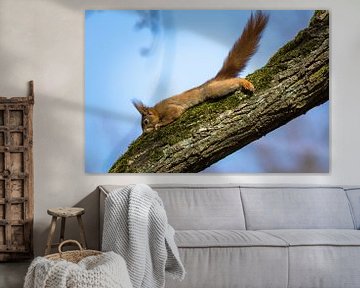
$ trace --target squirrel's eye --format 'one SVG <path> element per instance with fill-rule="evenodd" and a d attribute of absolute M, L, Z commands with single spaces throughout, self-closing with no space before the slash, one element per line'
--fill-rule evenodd
<path fill-rule="evenodd" d="M 143 123 L 146 125 L 149 124 L 149 119 L 144 119 Z"/>

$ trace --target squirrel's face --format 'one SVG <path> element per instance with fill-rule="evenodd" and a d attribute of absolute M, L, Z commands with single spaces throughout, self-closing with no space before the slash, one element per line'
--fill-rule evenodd
<path fill-rule="evenodd" d="M 156 129 L 157 126 L 156 126 L 159 122 L 159 118 L 158 114 L 155 110 L 155 109 L 147 107 L 140 102 L 137 102 L 133 101 L 133 103 L 136 108 L 142 116 L 141 124 L 143 132 L 147 133 L 151 132 Z"/>
<path fill-rule="evenodd" d="M 152 113 L 151 111 L 146 115 L 142 115 L 142 122 L 141 124 L 143 132 L 147 133 L 150 132 L 151 132 L 156 129 L 156 125 L 159 121 L 159 117 L 155 114 L 157 113 Z"/>

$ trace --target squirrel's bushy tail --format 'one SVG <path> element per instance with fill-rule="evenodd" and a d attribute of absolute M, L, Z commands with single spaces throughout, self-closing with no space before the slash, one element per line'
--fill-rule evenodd
<path fill-rule="evenodd" d="M 255 15 L 252 14 L 245 27 L 240 38 L 236 41 L 225 60 L 221 69 L 214 78 L 214 80 L 222 80 L 237 77 L 240 72 L 244 69 L 248 61 L 251 57 L 257 50 L 260 39 L 263 31 L 268 21 L 268 15 L 260 11 L 256 11 Z"/>

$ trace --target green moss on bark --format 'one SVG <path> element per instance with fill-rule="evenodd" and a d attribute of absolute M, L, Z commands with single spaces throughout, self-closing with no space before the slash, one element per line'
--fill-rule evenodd
<path fill-rule="evenodd" d="M 311 82 L 315 81 L 322 77 L 327 76 L 329 72 L 329 65 L 326 65 L 324 66 L 320 69 L 311 75 L 310 74 L 309 81 Z"/>
<path fill-rule="evenodd" d="M 211 121 L 213 116 L 212 115 L 236 108 L 240 103 L 252 96 L 239 91 L 237 91 L 217 101 L 208 101 L 200 105 L 193 107 L 187 111 L 178 119 L 172 123 L 156 131 L 147 134 L 143 134 L 137 139 L 129 145 L 127 152 L 118 159 L 109 170 L 110 173 L 124 172 L 131 173 L 139 172 L 131 168 L 131 155 L 136 155 L 143 151 L 143 148 L 146 143 L 157 143 L 156 147 L 164 147 L 168 145 L 172 145 L 177 143 L 183 139 L 186 139 L 192 136 L 190 130 L 183 127 L 192 126 L 198 126 L 205 121 Z M 159 160 L 165 155 L 161 152 L 157 152 L 159 149 L 152 149 L 152 151 L 148 152 L 147 157 L 151 162 Z M 200 114 L 202 118 L 198 118 Z"/>
<path fill-rule="evenodd" d="M 321 10 L 315 12 L 313 17 L 310 22 L 310 27 L 304 30 L 300 31 L 296 37 L 281 48 L 270 59 L 266 65 L 262 68 L 247 76 L 246 78 L 253 83 L 257 90 L 260 91 L 269 88 L 271 82 L 278 73 L 289 68 L 287 63 L 292 60 L 308 54 L 313 50 L 315 45 L 319 43 L 318 39 L 314 38 L 312 26 L 316 25 L 319 20 L 319 16 L 324 22 L 323 18 L 326 17 L 326 21 L 328 21 L 328 14 L 326 10 Z M 317 37 L 325 37 L 325 35 L 317 35 Z"/>

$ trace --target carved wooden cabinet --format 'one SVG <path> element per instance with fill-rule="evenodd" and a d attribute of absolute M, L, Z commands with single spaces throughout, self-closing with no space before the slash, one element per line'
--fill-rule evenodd
<path fill-rule="evenodd" d="M 30 95 L 26 97 L 0 97 L 0 261 L 7 261 L 28 258 L 32 257 L 33 253 L 32 237 L 33 215 L 33 162 L 32 153 L 33 135 L 32 116 L 34 100 L 33 87 L 33 83 L 31 80 L 30 85 Z"/>

